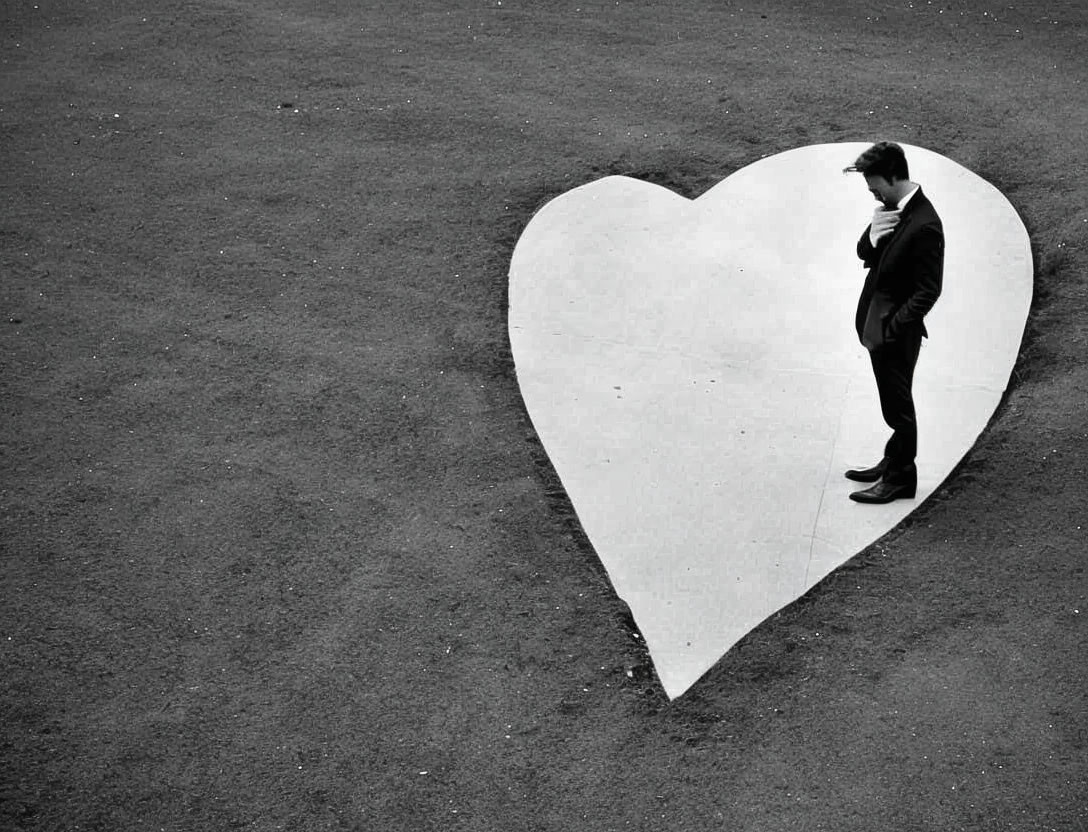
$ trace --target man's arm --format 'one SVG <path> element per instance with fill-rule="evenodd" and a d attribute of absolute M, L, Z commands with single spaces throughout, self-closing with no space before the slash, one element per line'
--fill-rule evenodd
<path fill-rule="evenodd" d="M 863 262 L 866 267 L 871 268 L 876 263 L 876 249 L 872 243 L 870 234 L 871 226 L 867 226 L 857 244 L 857 255 Z"/>
<path fill-rule="evenodd" d="M 944 243 L 943 233 L 939 226 L 927 225 L 919 230 L 908 251 L 904 253 L 912 265 L 914 290 L 888 323 L 888 335 L 894 338 L 901 327 L 916 321 L 921 321 L 934 305 L 942 290 Z"/>

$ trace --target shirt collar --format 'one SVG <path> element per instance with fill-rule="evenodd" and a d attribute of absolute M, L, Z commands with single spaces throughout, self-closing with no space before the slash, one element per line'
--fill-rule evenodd
<path fill-rule="evenodd" d="M 920 186 L 916 185 L 913 189 L 900 200 L 897 205 L 897 210 L 902 210 L 915 194 L 920 190 Z"/>

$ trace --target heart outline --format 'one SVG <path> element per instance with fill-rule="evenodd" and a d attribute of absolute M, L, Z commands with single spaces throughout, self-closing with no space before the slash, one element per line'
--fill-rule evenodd
<path fill-rule="evenodd" d="M 838 469 L 870 462 L 885 438 L 868 362 L 852 331 L 853 309 L 864 274 L 852 249 L 871 212 L 864 186 L 840 173 L 867 144 L 845 143 L 805 147 L 766 157 L 732 174 L 695 200 L 628 177 L 606 177 L 563 194 L 543 206 L 524 229 L 511 258 L 509 332 L 519 385 L 534 426 L 602 563 L 643 633 L 667 696 L 678 697 L 752 628 L 805 592 L 912 512 L 952 470 L 983 430 L 1006 388 L 1030 307 L 1033 266 L 1027 233 L 1011 204 L 997 189 L 957 163 L 926 149 L 904 145 L 913 173 L 942 215 L 947 233 L 945 291 L 927 321 L 932 336 L 919 363 L 916 388 L 920 430 L 918 499 L 875 507 L 850 504 Z M 797 498 L 762 478 L 767 458 L 786 458 Z M 746 492 L 762 493 L 754 526 L 752 506 L 729 511 Z M 788 337 L 786 349 L 776 350 L 767 342 L 767 320 Z M 768 229 L 789 229 L 787 241 L 768 240 Z M 715 615 L 714 598 L 729 607 L 726 615 Z M 772 569 L 765 559 L 770 551 L 782 557 Z M 718 331 L 727 311 L 729 331 Z M 749 407 L 738 415 L 730 401 Z"/>

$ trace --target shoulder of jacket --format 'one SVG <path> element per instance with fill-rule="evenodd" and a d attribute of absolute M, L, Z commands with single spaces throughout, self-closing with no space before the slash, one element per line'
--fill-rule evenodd
<path fill-rule="evenodd" d="M 918 201 L 916 208 L 916 212 L 920 217 L 924 217 L 928 221 L 934 221 L 939 225 L 941 221 L 934 205 L 928 198 L 924 192 L 920 190 L 916 197 Z"/>
<path fill-rule="evenodd" d="M 911 223 L 921 229 L 927 228 L 939 231 L 943 231 L 943 224 L 933 205 L 927 200 L 922 200 L 910 213 Z"/>

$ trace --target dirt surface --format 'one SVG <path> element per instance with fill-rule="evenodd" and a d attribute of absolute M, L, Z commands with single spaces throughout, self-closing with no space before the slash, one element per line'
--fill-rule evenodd
<path fill-rule="evenodd" d="M 754 2 L 269 0 L 26 2 L 0 1 L 0 390 L 3 404 L 0 827 L 6 830 L 830 830 L 1077 830 L 1088 828 L 1088 602 L 1084 571 L 1088 540 L 1088 160 L 1088 11 L 1081 2 Z M 506 335 L 506 269 L 516 237 L 543 200 L 610 172 L 643 177 L 692 197 L 759 156 L 810 143 L 884 138 L 930 147 L 981 174 L 1009 196 L 1033 236 L 1036 296 L 1012 386 L 989 428 L 946 484 L 903 524 L 750 635 L 682 698 L 667 704 L 623 604 L 615 597 L 534 435 L 520 399 Z"/>

